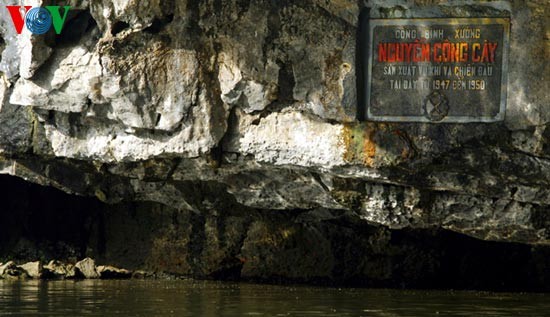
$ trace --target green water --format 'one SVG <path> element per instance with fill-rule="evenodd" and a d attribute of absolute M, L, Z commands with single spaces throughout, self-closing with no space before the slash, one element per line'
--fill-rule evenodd
<path fill-rule="evenodd" d="M 508 294 L 477 292 L 405 291 L 387 290 L 326 288 L 297 286 L 278 286 L 192 281 L 147 281 L 139 280 L 117 281 L 35 281 L 13 282 L 0 280 L 0 316 L 188 316 L 416 316 L 550 316 L 550 294 Z"/>

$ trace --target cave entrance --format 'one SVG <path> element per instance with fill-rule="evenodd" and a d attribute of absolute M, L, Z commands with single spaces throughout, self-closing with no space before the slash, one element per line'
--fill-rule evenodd
<path fill-rule="evenodd" d="M 146 202 L 131 202 L 108 205 L 94 198 L 70 195 L 56 189 L 33 184 L 12 176 L 0 175 L 0 262 L 11 260 L 20 262 L 40 260 L 44 262 L 54 259 L 71 262 L 90 256 L 100 264 L 107 264 L 130 269 L 142 269 L 210 279 L 228 279 L 265 282 L 298 283 L 368 287 L 494 290 L 503 291 L 550 291 L 549 247 L 512 243 L 484 241 L 442 229 L 410 229 L 394 230 L 372 225 L 349 215 L 327 219 L 314 218 L 308 210 L 277 211 L 252 209 L 237 205 L 225 205 L 223 209 L 198 213 L 175 209 L 158 203 Z M 207 191 L 196 195 L 209 195 Z"/>

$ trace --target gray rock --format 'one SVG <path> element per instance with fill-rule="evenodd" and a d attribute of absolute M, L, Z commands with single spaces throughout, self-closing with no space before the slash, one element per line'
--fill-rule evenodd
<path fill-rule="evenodd" d="M 6 279 L 17 279 L 24 278 L 28 277 L 28 274 L 24 270 L 19 267 L 12 261 L 8 261 L 8 262 L 1 266 L 0 267 L 0 277 Z"/>
<path fill-rule="evenodd" d="M 128 270 L 114 267 L 112 266 L 104 266 L 102 265 L 97 267 L 97 271 L 102 279 L 124 279 L 129 278 L 132 276 L 132 272 Z"/>
<path fill-rule="evenodd" d="M 12 261 L 8 261 L 7 263 L 3 264 L 0 265 L 0 276 L 3 276 L 6 272 L 7 270 L 16 266 L 14 262 Z"/>
<path fill-rule="evenodd" d="M 42 276 L 43 267 L 40 261 L 36 261 L 34 262 L 29 262 L 19 266 L 18 267 L 26 272 L 29 277 L 36 279 L 40 279 Z"/>
<path fill-rule="evenodd" d="M 96 279 L 100 277 L 100 276 L 96 269 L 95 262 L 93 259 L 89 258 L 85 258 L 75 264 L 75 270 L 78 276 L 78 274 L 80 274 L 84 277 L 88 279 Z"/>
<path fill-rule="evenodd" d="M 83 277 L 83 275 L 79 272 L 75 266 L 76 265 L 68 264 L 67 263 L 65 278 L 70 279 L 75 279 Z"/>
<path fill-rule="evenodd" d="M 43 268 L 44 272 L 44 275 L 49 278 L 63 278 L 67 277 L 68 272 L 68 265 L 56 260 L 51 260 L 46 266 L 45 264 Z"/>
<path fill-rule="evenodd" d="M 141 270 L 137 270 L 133 272 L 131 276 L 134 279 L 141 279 L 152 278 L 154 275 L 149 272 Z"/>

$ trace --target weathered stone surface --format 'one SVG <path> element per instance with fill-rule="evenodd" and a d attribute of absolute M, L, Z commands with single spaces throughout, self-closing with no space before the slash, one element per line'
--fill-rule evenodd
<path fill-rule="evenodd" d="M 70 278 L 74 276 L 74 272 L 70 274 L 69 274 L 71 270 L 72 265 L 67 265 L 59 261 L 55 260 L 51 260 L 48 264 L 43 267 L 44 271 L 45 271 L 44 275 L 48 278 Z"/>
<path fill-rule="evenodd" d="M 12 261 L 8 261 L 8 262 L 2 265 L 0 265 L 0 278 L 3 279 L 13 280 L 14 279 L 19 279 L 28 277 L 28 276 L 27 272 L 20 267 L 19 267 Z"/>
<path fill-rule="evenodd" d="M 104 263 L 134 271 L 133 278 L 171 278 L 182 275 L 204 278 L 276 282 L 302 282 L 332 285 L 427 288 L 462 288 L 548 291 L 548 257 L 550 250 L 547 246 L 485 241 L 436 227 L 424 228 L 406 227 L 393 229 L 364 220 L 352 211 L 315 208 L 304 210 L 271 210 L 251 208 L 242 205 L 218 185 L 209 182 L 188 184 L 205 210 L 198 212 L 150 202 L 123 202 L 115 204 L 104 204 L 92 199 L 65 194 L 50 187 L 31 185 L 14 177 L 0 176 L 1 191 L 7 194 L 3 202 L 8 208 L 0 209 L 0 262 L 15 258 L 20 263 L 29 258 L 46 258 L 56 253 L 60 261 L 45 266 L 43 278 L 55 278 L 47 275 L 48 267 L 61 266 L 69 272 L 65 278 L 84 278 L 70 264 L 76 258 L 90 257 Z M 40 201 L 41 209 L 26 205 L 30 200 L 19 199 L 28 191 L 35 197 L 48 197 Z M 338 198 L 342 203 L 353 204 L 362 196 L 340 192 Z M 415 193 L 409 193 L 406 205 L 397 207 L 407 210 L 408 206 L 415 204 Z M 62 222 L 66 224 L 53 230 L 41 230 Z M 361 187 L 349 182 L 345 188 Z M 25 245 L 24 251 L 13 246 Z M 388 192 L 387 197 L 401 194 Z M 373 195 L 381 190 L 371 189 Z"/>
<path fill-rule="evenodd" d="M 42 277 L 42 273 L 43 269 L 42 265 L 40 261 L 37 261 L 33 262 L 29 262 L 19 266 L 18 267 L 24 271 L 25 271 L 28 276 L 35 279 L 38 279 Z"/>
<path fill-rule="evenodd" d="M 114 267 L 112 266 L 105 266 L 101 265 L 97 267 L 97 271 L 101 278 L 102 279 L 124 279 L 132 277 L 132 272 L 128 270 Z"/>
<path fill-rule="evenodd" d="M 319 254 L 325 256 L 334 251 L 334 244 L 354 235 L 336 236 L 337 228 L 300 231 L 292 225 L 278 227 L 271 218 L 285 222 L 303 212 L 313 218 L 342 213 L 364 225 L 381 226 L 387 230 L 447 230 L 485 240 L 543 246 L 550 244 L 550 96 L 547 87 L 550 65 L 545 58 L 548 48 L 546 1 L 353 1 L 349 0 L 296 2 L 290 1 L 70 1 L 76 10 L 69 18 L 66 34 L 44 36 L 16 35 L 3 11 L 0 26 L 2 57 L 0 64 L 0 172 L 113 204 L 131 201 L 154 209 L 152 213 L 163 220 L 144 218 L 159 236 L 149 238 L 151 257 L 139 251 L 140 243 L 124 247 L 116 232 L 93 250 L 107 257 L 134 251 L 139 264 L 187 274 L 213 275 L 230 270 L 251 278 L 279 274 L 296 277 L 313 266 L 315 261 L 286 265 L 285 258 L 308 253 L 304 245 L 287 252 L 285 235 L 319 240 Z M 506 121 L 492 124 L 361 123 L 362 80 L 359 15 L 368 7 L 371 18 L 464 17 L 496 16 L 512 18 Z M 86 257 L 81 247 L 88 244 L 86 233 L 70 236 L 77 248 L 55 247 L 65 257 Z M 341 263 L 329 256 L 316 267 L 317 271 L 303 275 L 314 279 L 328 276 Z M 172 220 L 165 217 L 148 203 L 154 202 L 177 209 Z M 374 235 L 353 240 L 361 246 L 386 236 Z M 249 211 L 254 217 L 239 212 L 219 223 L 217 217 L 236 211 Z M 84 218 L 93 219 L 93 209 L 79 207 Z M 32 215 L 33 204 L 12 207 Z M 61 211 L 72 225 L 76 216 Z M 389 272 L 363 264 L 384 276 Z M 5 222 L 30 221 L 20 216 Z M 117 218 L 124 229 L 128 224 Z M 372 266 L 384 267 L 383 261 Z M 141 268 L 120 263 L 124 267 Z"/>
<path fill-rule="evenodd" d="M 77 275 L 81 275 L 86 278 L 91 279 L 95 279 L 100 277 L 100 274 L 97 272 L 94 259 L 89 258 L 85 258 L 74 265 Z"/>
<path fill-rule="evenodd" d="M 8 261 L 7 263 L 3 264 L 0 265 L 0 276 L 3 276 L 10 268 L 14 268 L 16 266 L 14 262 L 12 261 Z"/>
<path fill-rule="evenodd" d="M 131 277 L 135 279 L 143 279 L 152 277 L 154 276 L 150 273 L 142 270 L 137 270 L 133 272 Z"/>
<path fill-rule="evenodd" d="M 133 272 L 129 270 L 106 265 L 95 266 L 95 261 L 90 258 L 86 258 L 75 265 L 71 264 L 67 264 L 57 260 L 51 260 L 48 264 L 43 266 L 40 261 L 28 262 L 24 264 L 18 265 L 13 261 L 9 261 L 4 264 L 0 262 L 0 279 L 17 279 L 22 278 L 45 279 L 70 279 L 85 278 L 94 279 L 98 278 L 107 279 L 127 279 L 134 276 L 138 278 L 155 276 L 152 272 L 140 271 Z"/>
<path fill-rule="evenodd" d="M 69 264 L 67 264 L 66 269 L 67 273 L 65 274 L 65 278 L 70 279 L 75 279 L 85 277 L 76 269 L 75 265 Z"/>

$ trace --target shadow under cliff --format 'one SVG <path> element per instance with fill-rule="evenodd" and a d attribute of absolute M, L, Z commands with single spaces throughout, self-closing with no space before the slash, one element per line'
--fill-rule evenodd
<path fill-rule="evenodd" d="M 0 175 L 0 262 L 57 259 L 73 262 L 86 256 L 94 257 L 99 264 L 110 264 L 128 268 L 171 273 L 210 279 L 254 281 L 272 283 L 306 283 L 328 285 L 371 287 L 465 289 L 508 291 L 550 291 L 550 269 L 548 259 L 550 248 L 520 244 L 484 241 L 441 229 L 415 229 L 393 230 L 368 224 L 351 213 L 327 210 L 308 210 L 276 211 L 251 209 L 226 199 L 211 210 L 200 213 L 179 210 L 152 202 L 137 202 L 107 205 L 93 198 L 70 195 L 52 188 L 28 183 L 18 178 Z M 211 197 L 197 197 L 206 201 L 224 197 L 202 182 L 203 192 L 213 191 Z"/>

